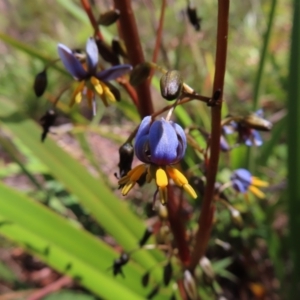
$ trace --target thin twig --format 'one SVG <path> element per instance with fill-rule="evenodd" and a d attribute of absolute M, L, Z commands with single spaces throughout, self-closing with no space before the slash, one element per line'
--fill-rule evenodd
<path fill-rule="evenodd" d="M 91 24 L 93 26 L 95 37 L 96 35 L 99 40 L 103 40 L 103 37 L 100 30 L 97 22 L 92 11 L 92 9 L 90 5 L 89 0 L 81 0 L 82 7 L 83 7 L 87 14 Z"/>
<path fill-rule="evenodd" d="M 218 167 L 220 148 L 221 124 L 221 115 L 222 101 L 219 101 L 218 105 L 213 106 L 211 111 L 212 117 L 212 128 L 210 144 L 210 149 L 211 149 L 209 161 L 208 160 L 209 165 L 207 169 L 207 176 L 206 174 L 207 181 L 201 212 L 198 222 L 199 227 L 195 237 L 195 246 L 192 255 L 191 262 L 189 269 L 193 271 L 201 258 L 205 253 L 210 235 L 212 225 L 214 209 L 213 200 L 215 189 L 215 181 Z M 226 63 L 227 49 L 228 27 L 229 5 L 230 0 L 218 0 L 218 21 L 217 38 L 216 61 L 216 67 L 213 88 L 212 95 L 219 89 L 221 93 L 219 99 L 222 100 Z"/>

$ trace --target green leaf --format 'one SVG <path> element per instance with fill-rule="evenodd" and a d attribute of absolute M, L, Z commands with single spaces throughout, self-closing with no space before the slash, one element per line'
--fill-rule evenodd
<path fill-rule="evenodd" d="M 78 282 L 98 295 L 109 299 L 112 292 L 112 290 L 116 298 L 128 297 L 128 299 L 143 299 L 134 292 L 135 289 L 141 293 L 144 291 L 135 283 L 139 279 L 142 273 L 141 269 L 130 262 L 125 270 L 128 275 L 125 279 L 115 278 L 106 271 L 116 257 L 116 253 L 100 240 L 94 237 L 86 231 L 73 227 L 69 222 L 40 204 L 32 200 L 24 195 L 12 190 L 0 183 L 0 205 L 1 209 L 0 216 L 0 233 L 20 244 L 26 249 L 39 257 L 48 264 L 60 271 L 68 274 L 79 281 Z"/>

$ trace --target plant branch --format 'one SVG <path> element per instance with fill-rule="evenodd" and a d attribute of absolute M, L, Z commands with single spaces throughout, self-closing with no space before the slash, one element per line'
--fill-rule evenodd
<path fill-rule="evenodd" d="M 214 95 L 215 91 L 220 90 L 219 102 L 211 108 L 211 124 L 212 128 L 210 144 L 211 151 L 210 152 L 209 164 L 207 170 L 205 192 L 200 216 L 198 222 L 198 230 L 195 239 L 195 246 L 192 255 L 191 262 L 189 269 L 193 271 L 201 258 L 205 254 L 212 227 L 213 216 L 214 210 L 213 199 L 215 191 L 215 181 L 218 167 L 220 148 L 221 124 L 221 115 L 222 101 L 226 64 L 228 29 L 229 5 L 230 0 L 218 0 L 218 20 L 217 37 L 216 60 L 216 67 L 212 94 Z"/>
<path fill-rule="evenodd" d="M 119 20 L 123 38 L 126 46 L 129 60 L 133 67 L 141 63 L 144 63 L 145 61 L 139 37 L 136 23 L 132 9 L 130 0 L 114 0 L 116 10 L 118 8 L 120 12 L 120 16 Z M 153 106 L 150 91 L 149 81 L 145 81 L 136 87 L 138 98 L 138 107 L 141 118 L 153 114 Z"/>
<path fill-rule="evenodd" d="M 81 0 L 82 7 L 83 7 L 86 12 L 91 24 L 92 25 L 94 30 L 94 34 L 99 40 L 103 40 L 103 37 L 100 30 L 97 22 L 92 11 L 92 9 L 90 5 L 89 0 Z"/>

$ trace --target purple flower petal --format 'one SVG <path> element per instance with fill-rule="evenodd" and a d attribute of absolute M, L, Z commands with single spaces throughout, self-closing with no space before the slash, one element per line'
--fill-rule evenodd
<path fill-rule="evenodd" d="M 223 131 L 225 135 L 233 134 L 237 129 L 237 127 L 238 127 L 236 122 L 233 121 L 228 124 L 223 126 Z"/>
<path fill-rule="evenodd" d="M 178 140 L 176 132 L 171 124 L 167 120 L 161 119 L 163 120 L 158 120 L 153 123 L 150 128 L 149 135 L 149 144 L 151 156 L 151 162 L 158 165 L 166 165 L 175 163 L 179 160 L 177 153 L 178 144 Z"/>
<path fill-rule="evenodd" d="M 114 66 L 110 68 L 97 73 L 96 76 L 99 80 L 104 81 L 108 81 L 113 80 L 127 73 L 132 70 L 132 66 L 127 64 L 123 64 L 125 65 L 120 65 Z"/>
<path fill-rule="evenodd" d="M 248 188 L 246 188 L 246 186 L 240 181 L 236 179 L 237 180 L 232 180 L 232 187 L 238 192 L 243 193 L 247 192 Z"/>
<path fill-rule="evenodd" d="M 142 136 L 136 140 L 134 148 L 135 150 L 135 154 L 139 160 L 145 163 L 150 163 L 151 161 L 151 157 L 149 149 L 149 136 L 147 135 Z"/>
<path fill-rule="evenodd" d="M 250 135 L 244 139 L 245 145 L 250 146 L 254 145 L 258 147 L 262 145 L 263 144 L 263 140 L 262 140 L 261 136 L 257 130 L 253 130 L 252 128 Z"/>
<path fill-rule="evenodd" d="M 178 140 L 177 157 L 178 161 L 182 159 L 184 157 L 187 145 L 187 142 L 185 133 L 181 126 L 174 122 L 170 121 L 171 126 L 172 125 L 176 132 Z"/>
<path fill-rule="evenodd" d="M 81 64 L 73 54 L 71 50 L 69 48 L 62 44 L 58 44 L 58 53 L 62 62 L 64 65 L 66 69 L 75 79 L 80 81 L 86 78 L 87 77 L 87 73 L 84 69 Z"/>
<path fill-rule="evenodd" d="M 98 48 L 94 39 L 93 37 L 89 38 L 86 44 L 87 65 L 89 74 L 95 74 L 97 68 L 98 60 Z"/>
<path fill-rule="evenodd" d="M 245 190 L 248 190 L 249 186 L 250 186 L 252 181 L 252 177 L 251 173 L 248 170 L 241 168 L 234 171 L 231 177 L 232 182 L 234 182 L 239 181 L 243 186 Z"/>

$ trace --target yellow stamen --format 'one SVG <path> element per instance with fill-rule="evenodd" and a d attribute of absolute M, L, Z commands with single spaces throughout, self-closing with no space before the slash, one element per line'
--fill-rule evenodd
<path fill-rule="evenodd" d="M 256 177 L 252 176 L 251 179 L 251 185 L 253 185 L 259 187 L 268 187 L 269 185 L 269 183 L 265 181 L 263 181 L 260 179 Z"/>
<path fill-rule="evenodd" d="M 256 196 L 261 199 L 265 198 L 265 194 L 260 190 L 256 187 L 252 185 L 250 185 L 249 188 L 250 191 Z"/>
<path fill-rule="evenodd" d="M 116 102 L 116 99 L 114 95 L 107 86 L 103 83 L 101 83 L 102 85 L 103 91 L 105 92 L 103 92 L 105 96 L 105 98 L 109 100 L 111 102 Z"/>
<path fill-rule="evenodd" d="M 180 171 L 175 168 L 168 166 L 166 168 L 167 173 L 172 180 L 173 180 L 175 184 L 181 187 L 193 198 L 197 198 L 197 195 L 194 189 L 189 184 L 187 179 Z"/>
<path fill-rule="evenodd" d="M 82 92 L 84 88 L 85 84 L 85 81 L 81 81 L 76 88 L 72 95 L 69 106 L 71 107 L 76 103 L 74 102 L 79 103 L 80 103 L 82 99 Z"/>
<path fill-rule="evenodd" d="M 103 88 L 100 82 L 97 78 L 92 76 L 90 79 L 90 81 L 94 87 L 94 88 L 99 95 L 102 96 L 104 91 L 103 92 Z"/>
<path fill-rule="evenodd" d="M 167 201 L 167 188 L 166 188 L 168 184 L 168 178 L 166 173 L 165 170 L 159 167 L 158 169 L 157 167 L 155 174 L 156 184 L 158 187 L 159 194 L 160 196 L 160 200 L 163 205 L 165 205 Z"/>
<path fill-rule="evenodd" d="M 160 198 L 161 204 L 164 205 L 167 203 L 167 188 L 165 187 L 159 187 L 158 189 Z"/>
<path fill-rule="evenodd" d="M 120 186 L 124 185 L 124 186 L 121 191 L 121 192 L 123 196 L 127 195 L 129 191 L 133 188 L 136 182 L 142 175 L 146 170 L 147 165 L 143 164 L 137 166 L 128 172 L 127 175 L 123 176 L 118 182 Z"/>

